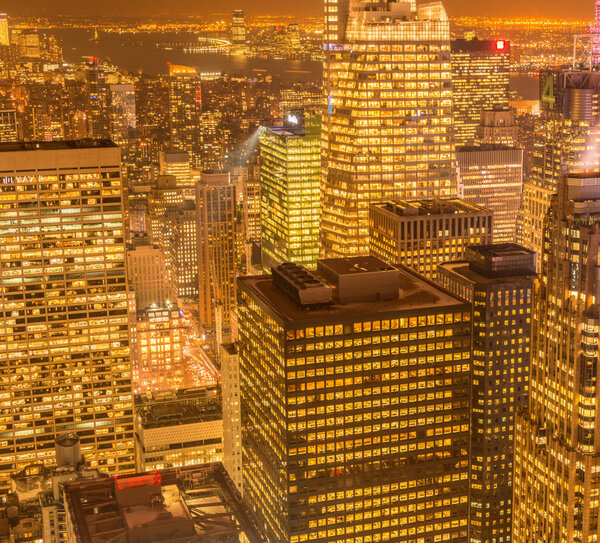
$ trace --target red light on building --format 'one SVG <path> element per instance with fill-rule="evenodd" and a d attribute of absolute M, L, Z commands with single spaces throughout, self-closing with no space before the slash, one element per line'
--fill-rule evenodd
<path fill-rule="evenodd" d="M 505 49 L 506 48 L 506 44 L 505 40 L 497 40 L 495 44 L 498 51 L 501 51 Z"/>

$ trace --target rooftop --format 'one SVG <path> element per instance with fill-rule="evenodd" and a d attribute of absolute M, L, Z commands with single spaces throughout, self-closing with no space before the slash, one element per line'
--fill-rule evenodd
<path fill-rule="evenodd" d="M 242 532 L 250 543 L 261 543 L 266 542 L 251 514 L 242 504 L 241 497 L 235 486 L 220 463 L 196 467 L 169 469 L 155 472 L 68 483 L 64 488 L 66 503 L 72 520 L 77 542 L 88 543 L 104 543 L 108 541 L 125 541 L 132 543 L 170 542 L 175 543 L 211 543 L 219 541 L 236 541 Z"/>
<path fill-rule="evenodd" d="M 31 142 L 10 142 L 0 143 L 0 152 L 30 151 L 43 150 L 57 150 L 80 149 L 111 148 L 118 147 L 111 139 L 99 139 L 85 138 L 87 139 L 74 140 Z"/>
<path fill-rule="evenodd" d="M 221 394 L 219 389 L 215 387 L 198 387 L 137 396 L 135 402 L 137 416 L 141 418 L 144 430 L 173 426 L 177 426 L 217 420 L 222 418 Z"/>
<path fill-rule="evenodd" d="M 488 209 L 483 206 L 476 204 L 457 198 L 436 198 L 432 199 L 410 200 L 398 200 L 385 202 L 372 205 L 372 208 L 384 210 L 392 213 L 398 216 L 423 215 L 437 215 L 452 214 L 475 213 L 492 213 Z"/>
<path fill-rule="evenodd" d="M 353 287 L 352 282 L 361 286 L 354 289 L 357 295 L 373 293 L 373 297 L 360 301 L 340 302 L 337 294 L 332 297 L 329 304 L 323 304 L 312 306 L 303 306 L 280 288 L 270 275 L 239 277 L 238 283 L 242 289 L 251 293 L 264 304 L 265 308 L 282 322 L 305 320 L 329 322 L 335 319 L 352 316 L 407 311 L 417 311 L 433 307 L 442 309 L 446 307 L 463 306 L 464 302 L 403 266 L 390 266 L 373 257 L 358 257 L 346 259 L 330 259 L 319 261 L 322 269 L 338 275 L 337 285 L 330 280 L 322 280 L 323 285 L 333 288 L 345 282 L 343 299 L 353 299 L 347 291 Z M 393 280 L 397 294 L 390 300 L 386 295 Z M 378 299 L 380 283 L 383 285 L 383 296 Z"/>

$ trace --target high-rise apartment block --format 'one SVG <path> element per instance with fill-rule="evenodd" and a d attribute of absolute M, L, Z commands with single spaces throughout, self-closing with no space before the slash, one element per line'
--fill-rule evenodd
<path fill-rule="evenodd" d="M 9 110 L 0 110 L 0 143 L 15 142 L 19 139 L 19 134 L 17 116 L 16 110 L 13 109 Z"/>
<path fill-rule="evenodd" d="M 185 328 L 182 311 L 175 305 L 168 303 L 160 307 L 152 307 L 137 312 L 131 326 L 132 346 L 132 380 L 135 393 L 142 393 L 177 389 L 182 387 L 185 379 L 185 367 L 183 352 Z"/>
<path fill-rule="evenodd" d="M 135 137 L 136 123 L 137 123 L 136 116 L 135 89 L 134 84 L 114 84 L 109 86 L 110 92 L 110 116 L 111 136 L 114 141 L 120 145 L 124 145 Z"/>
<path fill-rule="evenodd" d="M 170 119 L 171 145 L 176 148 L 187 152 L 190 156 L 193 166 L 197 167 L 200 163 L 201 146 L 200 122 L 202 115 L 202 103 L 201 80 L 195 68 L 177 65 L 170 65 L 169 75 L 170 103 Z"/>
<path fill-rule="evenodd" d="M 148 196 L 148 233 L 151 241 L 158 246 L 164 251 L 167 245 L 167 240 L 170 234 L 166 220 L 166 215 L 169 210 L 181 208 L 183 206 L 184 198 L 183 188 L 179 187 L 175 176 L 158 176 Z"/>
<path fill-rule="evenodd" d="M 518 413 L 515 428 L 515 448 L 513 538 L 514 543 L 568 541 L 590 543 L 598 540 L 598 502 L 600 494 L 600 435 L 597 403 L 600 326 L 598 311 L 598 256 L 600 245 L 600 178 L 597 173 L 568 174 L 560 184 L 558 195 L 554 196 L 544 223 L 542 269 L 534 303 L 529 406 Z"/>
<path fill-rule="evenodd" d="M 0 451 L 0 484 L 6 486 L 10 473 L 34 462 L 50 464 L 54 461 L 54 440 L 58 433 L 75 432 L 80 437 L 81 449 L 93 467 L 109 473 L 133 471 L 134 454 L 131 376 L 120 153 L 115 144 L 105 139 L 66 142 L 0 144 L 0 192 L 2 196 L 0 243 L 2 265 L 0 271 L 0 364 L 2 368 L 0 383 L 3 435 Z"/>
<path fill-rule="evenodd" d="M 414 542 L 417 533 L 422 538 L 467 542 L 467 532 L 471 329 L 469 305 L 405 269 L 400 270 L 370 256 L 318 261 L 317 275 L 290 262 L 273 269 L 273 275 L 239 278 L 239 342 L 244 494 L 265 527 L 269 540 L 284 543 L 308 541 L 353 543 L 360 540 Z"/>
<path fill-rule="evenodd" d="M 438 265 L 444 262 L 463 259 L 466 247 L 475 244 L 490 244 L 493 240 L 493 219 L 492 212 L 481 206 L 455 198 L 439 198 L 430 200 L 400 200 L 371 205 L 370 214 L 369 250 L 371 254 L 392 265 L 402 264 L 433 280 L 436 279 Z"/>
<path fill-rule="evenodd" d="M 197 232 L 199 309 L 200 323 L 208 327 L 228 327 L 229 315 L 236 303 L 236 285 L 235 281 L 236 253 L 237 211 L 236 188 L 227 172 L 209 172 L 202 172 L 201 180 L 196 187 Z"/>
<path fill-rule="evenodd" d="M 319 255 L 319 234 L 321 167 L 321 116 L 296 112 L 290 114 L 285 118 L 283 126 L 262 129 L 260 140 L 261 223 L 263 264 L 265 268 L 285 262 L 292 262 L 312 268 L 316 267 L 316 261 Z"/>
<path fill-rule="evenodd" d="M 177 187 L 194 187 L 195 181 L 192 175 L 190 157 L 188 152 L 175 149 L 166 149 L 159 152 L 159 171 L 161 176 L 175 176 Z"/>
<path fill-rule="evenodd" d="M 449 21 L 441 1 L 418 5 L 412 0 L 372 2 L 361 0 L 355 2 L 326 0 L 325 5 L 325 53 L 324 76 L 327 105 L 323 119 L 323 136 L 324 176 L 322 202 L 321 243 L 326 256 L 351 256 L 368 253 L 368 212 L 371 203 L 400 198 L 426 198 L 455 195 L 456 191 L 452 106 Z"/>
<path fill-rule="evenodd" d="M 198 298 L 198 228 L 196 212 L 196 207 L 193 201 L 185 200 L 182 206 L 169 209 L 165 215 L 165 222 L 168 236 L 165 242 L 165 252 L 169 279 L 171 283 L 171 288 L 179 302 L 183 305 L 196 302 Z"/>
<path fill-rule="evenodd" d="M 222 410 L 223 424 L 223 464 L 229 475 L 241 492 L 242 489 L 242 460 L 241 427 L 240 383 L 239 368 L 239 347 L 237 343 L 222 344 L 220 354 L 223 406 Z"/>
<path fill-rule="evenodd" d="M 161 307 L 174 298 L 167 274 L 164 255 L 161 249 L 150 243 L 147 237 L 144 238 L 134 238 L 134 244 L 128 248 L 126 255 L 129 282 L 135 294 L 136 306 L 139 311 L 152 306 Z"/>
<path fill-rule="evenodd" d="M 452 40 L 452 76 L 455 138 L 457 147 L 474 145 L 476 141 L 476 135 L 483 111 L 492 109 L 497 106 L 504 108 L 508 108 L 509 93 L 510 42 L 502 39 L 494 40 L 464 39 Z"/>
<path fill-rule="evenodd" d="M 491 543 L 495 541 L 511 542 L 511 528 L 513 489 L 513 447 L 515 414 L 517 409 L 527 405 L 530 361 L 531 311 L 535 273 L 535 253 L 515 244 L 498 244 L 468 247 L 465 261 L 442 263 L 438 269 L 438 282 L 455 295 L 466 299 L 473 304 L 473 337 L 471 411 L 471 483 L 470 506 L 470 541 L 474 543 Z"/>
<path fill-rule="evenodd" d="M 523 149 L 496 144 L 461 148 L 457 153 L 458 161 L 458 196 L 471 203 L 481 205 L 493 212 L 494 220 L 494 243 L 515 242 L 517 226 L 517 217 L 521 203 L 521 199 L 523 187 Z"/>

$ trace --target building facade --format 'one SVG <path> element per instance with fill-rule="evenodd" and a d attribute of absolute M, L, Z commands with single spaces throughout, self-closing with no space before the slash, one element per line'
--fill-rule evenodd
<path fill-rule="evenodd" d="M 510 42 L 504 40 L 457 39 L 452 41 L 451 48 L 454 125 L 456 146 L 473 146 L 476 142 L 476 137 L 481 118 L 482 112 L 486 110 L 491 110 L 495 107 L 507 108 L 509 99 Z"/>
<path fill-rule="evenodd" d="M 207 464 L 223 461 L 223 427 L 221 394 L 218 388 L 183 388 L 159 393 L 145 394 L 136 397 L 136 412 L 135 431 L 137 450 L 137 465 L 139 471 L 147 471 Z"/>
<path fill-rule="evenodd" d="M 202 178 L 196 187 L 197 229 L 198 249 L 198 282 L 200 323 L 206 327 L 228 326 L 229 315 L 236 303 L 236 286 L 235 279 L 237 215 L 236 187 L 231 181 L 229 173 L 223 172 L 202 172 Z"/>
<path fill-rule="evenodd" d="M 466 299 L 473 304 L 473 343 L 471 391 L 471 472 L 470 515 L 470 542 L 475 543 L 511 542 L 512 531 L 514 422 L 516 410 L 527 405 L 529 385 L 531 318 L 531 310 L 535 273 L 535 253 L 515 244 L 476 245 L 467 249 L 465 262 L 446 262 L 439 266 L 438 282 L 452 293 Z"/>
<path fill-rule="evenodd" d="M 597 266 L 600 243 L 600 179 L 595 172 L 567 175 L 559 186 L 559 193 L 553 197 L 544 225 L 544 245 L 541 273 L 534 304 L 529 406 L 518 413 L 516 420 L 513 529 L 514 543 L 537 542 L 575 541 L 590 543 L 598 539 L 598 501 L 600 494 L 600 460 L 597 369 L 599 360 L 598 344 L 600 333 Z"/>
<path fill-rule="evenodd" d="M 283 127 L 270 127 L 262 130 L 260 140 L 261 243 L 263 267 L 267 269 L 271 266 L 286 262 L 292 262 L 314 269 L 319 253 L 319 234 L 321 167 L 321 144 L 320 129 L 321 117 L 317 115 L 306 115 L 299 112 L 286 116 Z"/>
<path fill-rule="evenodd" d="M 0 364 L 3 369 L 0 383 L 3 435 L 0 450 L 0 485 L 6 486 L 9 473 L 35 462 L 50 464 L 54 461 L 54 439 L 58 433 L 76 432 L 80 439 L 82 453 L 89 458 L 90 466 L 109 473 L 124 473 L 134 470 L 133 417 L 122 194 L 120 151 L 111 141 L 85 141 L 0 145 L 0 192 L 2 196 L 0 243 L 3 264 L 0 273 L 0 315 Z"/>
<path fill-rule="evenodd" d="M 494 218 L 494 243 L 509 243 L 515 241 L 517 226 L 517 218 L 521 202 L 523 186 L 523 149 L 499 145 L 486 145 L 461 148 L 457 154 L 458 158 L 458 196 L 469 202 L 483 206 L 493 212 Z"/>
<path fill-rule="evenodd" d="M 413 542 L 417 534 L 432 539 L 445 537 L 456 542 L 467 542 L 470 341 L 471 329 L 469 305 L 405 270 L 396 269 L 373 257 L 319 260 L 317 275 L 289 262 L 274 269 L 273 276 L 243 277 L 239 279 L 239 343 L 242 420 L 243 487 L 246 499 L 252 504 L 270 541 L 289 543 L 314 540 L 324 543 L 375 540 Z"/>
<path fill-rule="evenodd" d="M 455 158 L 453 131 L 449 21 L 441 1 L 420 5 L 410 0 L 373 3 L 367 0 L 352 1 L 329 1 L 325 1 L 325 49 L 324 82 L 327 101 L 322 129 L 324 172 L 322 201 L 321 246 L 326 256 L 352 256 L 368 253 L 368 214 L 370 203 L 400 198 L 427 198 L 456 195 Z"/>
<path fill-rule="evenodd" d="M 391 265 L 402 264 L 435 281 L 437 276 L 437 266 L 444 262 L 463 259 L 467 246 L 477 244 L 490 244 L 493 240 L 493 213 L 484 207 L 455 198 L 440 198 L 429 200 L 401 200 L 372 205 L 370 211 L 370 222 L 369 245 L 370 253 Z"/>

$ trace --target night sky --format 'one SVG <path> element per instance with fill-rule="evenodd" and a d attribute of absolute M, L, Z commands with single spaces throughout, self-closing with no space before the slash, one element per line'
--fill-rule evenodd
<path fill-rule="evenodd" d="M 321 13 L 322 0 L 226 0 L 141 0 L 0 0 L 0 10 L 17 15 L 32 15 L 65 13 L 78 14 L 106 14 L 151 15 L 168 12 L 174 14 L 189 14 L 228 13 L 235 8 L 240 8 L 251 14 L 260 14 L 269 13 L 280 14 L 296 12 L 309 15 L 317 15 Z M 515 16 L 536 16 L 559 17 L 588 20 L 592 18 L 594 0 L 574 0 L 567 2 L 563 0 L 474 0 L 446 0 L 445 4 L 451 16 L 469 15 Z"/>

